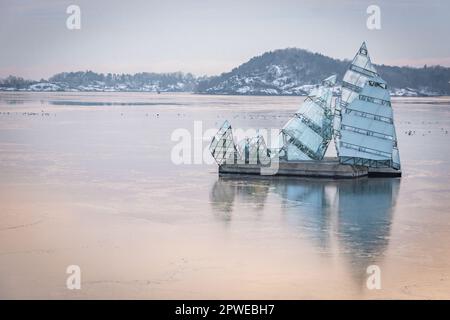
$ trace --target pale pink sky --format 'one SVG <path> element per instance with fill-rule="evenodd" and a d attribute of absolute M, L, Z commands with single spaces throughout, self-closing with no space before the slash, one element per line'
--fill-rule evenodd
<path fill-rule="evenodd" d="M 419 66 L 440 64 L 450 67 L 450 1 L 433 0 L 429 1 L 409 0 L 386 1 L 344 0 L 281 0 L 275 1 L 259 0 L 174 0 L 170 1 L 142 0 L 119 1 L 111 0 L 90 1 L 86 0 L 61 1 L 0 0 L 0 78 L 12 74 L 33 79 L 46 78 L 58 72 L 66 71 L 91 70 L 99 72 L 165 72 L 178 71 L 191 72 L 197 75 L 226 72 L 253 57 L 269 50 L 290 47 L 302 48 L 340 59 L 351 59 L 356 49 L 363 40 L 367 41 L 374 62 L 379 64 Z M 81 30 L 67 30 L 66 25 L 66 9 L 72 3 L 81 7 Z M 376 2 L 381 8 L 381 30 L 368 30 L 366 26 L 367 7 Z"/>

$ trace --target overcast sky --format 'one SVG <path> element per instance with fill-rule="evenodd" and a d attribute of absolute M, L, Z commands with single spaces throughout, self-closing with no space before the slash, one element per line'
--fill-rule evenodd
<path fill-rule="evenodd" d="M 211 75 L 228 71 L 251 58 L 270 50 L 289 47 L 298 47 L 342 59 L 351 59 L 363 40 L 367 41 L 373 62 L 380 64 L 421 66 L 438 64 L 450 66 L 450 0 L 399 0 L 395 1 L 333 0 L 248 0 L 158 0 L 129 0 L 125 1 L 103 0 L 34 0 L 0 0 L 0 78 L 12 74 L 33 79 L 46 78 L 58 72 L 65 71 L 93 70 L 99 72 L 165 72 L 180 71 Z M 381 30 L 368 30 L 366 26 L 367 15 L 366 10 L 370 4 L 377 4 L 381 9 Z M 71 3 L 81 7 L 81 30 L 69 30 L 66 26 L 67 15 L 66 10 Z"/>

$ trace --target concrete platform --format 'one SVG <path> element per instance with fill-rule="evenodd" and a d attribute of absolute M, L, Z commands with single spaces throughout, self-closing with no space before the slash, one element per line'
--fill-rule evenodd
<path fill-rule="evenodd" d="M 272 175 L 281 176 L 287 176 L 310 177 L 319 178 L 348 179 L 371 176 L 397 177 L 401 176 L 401 171 L 394 170 L 389 168 L 368 168 L 364 166 L 348 165 L 340 164 L 336 158 L 329 158 L 321 161 L 283 161 L 278 163 L 278 169 L 276 165 L 272 167 L 263 166 L 255 164 L 226 164 L 219 166 L 219 174 L 255 175 L 263 175 L 268 176 Z"/>
<path fill-rule="evenodd" d="M 322 160 L 324 161 L 299 161 L 279 162 L 278 169 L 275 166 L 271 168 L 253 164 L 235 164 L 229 165 L 227 164 L 219 166 L 219 174 L 247 174 L 289 176 L 311 177 L 322 178 L 356 178 L 369 175 L 367 167 L 348 165 L 343 165 L 336 161 Z"/>

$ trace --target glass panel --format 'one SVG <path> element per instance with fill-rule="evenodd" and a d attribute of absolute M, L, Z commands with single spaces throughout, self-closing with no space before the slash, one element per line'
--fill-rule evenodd
<path fill-rule="evenodd" d="M 332 131 L 333 114 L 331 105 L 332 99 L 332 89 L 336 82 L 336 75 L 323 80 L 321 85 L 314 89 L 311 95 L 307 97 L 293 118 L 292 117 L 283 128 L 282 133 L 283 137 L 282 140 L 283 146 L 281 150 L 280 157 L 286 156 L 288 160 L 322 160 L 331 139 Z"/>

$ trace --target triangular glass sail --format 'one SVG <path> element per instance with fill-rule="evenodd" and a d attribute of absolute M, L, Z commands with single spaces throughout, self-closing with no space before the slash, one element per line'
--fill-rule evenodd
<path fill-rule="evenodd" d="M 299 109 L 283 128 L 281 132 L 281 140 L 280 159 L 289 160 L 322 160 L 332 136 L 333 113 L 331 107 L 333 93 L 332 89 L 336 82 L 336 76 L 334 75 L 323 80 L 321 85 L 316 87 L 307 97 Z"/>
<path fill-rule="evenodd" d="M 391 167 L 395 169 L 400 169 L 400 163 L 398 151 L 390 97 L 386 82 L 379 77 L 375 76 L 368 79 L 362 89 L 351 103 L 347 104 L 343 110 L 341 116 L 339 145 L 337 146 L 340 163 L 347 164 L 363 165 L 370 167 Z"/>
<path fill-rule="evenodd" d="M 240 157 L 239 153 L 234 142 L 233 137 L 231 125 L 226 120 L 217 133 L 213 138 L 209 147 L 211 153 L 218 165 L 221 165 L 226 163 L 231 164 L 235 164 Z"/>
<path fill-rule="evenodd" d="M 359 50 L 355 56 L 349 68 L 345 74 L 343 78 L 342 85 L 342 92 L 341 96 L 340 103 L 341 108 L 343 108 L 353 101 L 358 95 L 364 86 L 366 82 L 369 78 L 379 76 L 376 70 L 372 64 L 365 42 L 363 42 Z"/>
<path fill-rule="evenodd" d="M 234 142 L 231 125 L 226 120 L 213 138 L 209 147 L 211 154 L 219 165 L 228 164 L 253 164 L 266 165 L 270 164 L 271 160 L 270 156 L 271 152 L 267 147 L 263 136 L 259 134 L 257 136 L 243 139 L 236 145 Z"/>
<path fill-rule="evenodd" d="M 336 147 L 339 145 L 341 113 L 345 111 L 346 106 L 352 102 L 359 94 L 369 78 L 379 76 L 371 61 L 365 42 L 364 41 L 356 54 L 343 78 L 342 85 L 341 96 L 336 100 L 334 125 L 335 131 L 335 143 Z M 338 148 L 336 152 L 339 152 Z"/>

